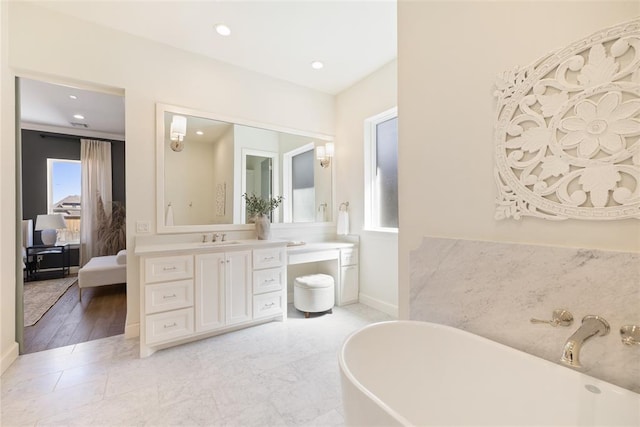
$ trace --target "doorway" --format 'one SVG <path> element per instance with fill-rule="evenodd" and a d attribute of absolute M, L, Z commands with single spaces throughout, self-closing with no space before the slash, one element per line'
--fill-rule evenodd
<path fill-rule="evenodd" d="M 126 315 L 126 284 L 92 288 L 84 292 L 80 301 L 76 274 L 81 266 L 80 257 L 82 210 L 81 146 L 88 140 L 97 140 L 109 144 L 111 155 L 111 193 L 105 211 L 117 205 L 125 206 L 125 157 L 124 90 L 64 82 L 36 80 L 26 76 L 17 78 L 16 87 L 17 123 L 18 132 L 16 153 L 19 170 L 16 183 L 22 227 L 17 251 L 22 254 L 23 270 L 21 277 L 17 277 L 16 310 L 17 339 L 22 354 L 60 347 L 123 333 Z M 52 234 L 51 242 L 43 238 L 44 233 Z M 62 223 L 49 223 L 54 219 Z"/>

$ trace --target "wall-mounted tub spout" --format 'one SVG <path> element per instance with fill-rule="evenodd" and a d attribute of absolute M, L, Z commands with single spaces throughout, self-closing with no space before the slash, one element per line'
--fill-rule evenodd
<path fill-rule="evenodd" d="M 573 367 L 580 367 L 582 366 L 579 361 L 579 353 L 584 342 L 593 336 L 597 335 L 604 336 L 608 334 L 610 327 L 606 320 L 596 315 L 587 315 L 582 320 L 582 324 L 568 339 L 564 347 L 561 361 L 566 364 Z"/>

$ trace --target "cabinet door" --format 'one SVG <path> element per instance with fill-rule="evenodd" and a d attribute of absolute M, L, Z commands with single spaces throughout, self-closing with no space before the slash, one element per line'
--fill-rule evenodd
<path fill-rule="evenodd" d="M 339 305 L 342 305 L 357 302 L 359 295 L 359 283 L 358 266 L 356 265 L 341 267 L 341 282 L 339 300 Z"/>
<path fill-rule="evenodd" d="M 225 253 L 226 275 L 226 324 L 228 325 L 250 320 L 252 317 L 252 274 L 251 251 L 238 251 Z"/>
<path fill-rule="evenodd" d="M 224 326 L 225 311 L 224 296 L 224 285 L 226 265 L 224 253 L 210 253 L 204 254 L 196 255 L 195 260 L 196 267 L 195 276 L 195 328 L 197 332 L 207 331 L 219 328 Z"/>

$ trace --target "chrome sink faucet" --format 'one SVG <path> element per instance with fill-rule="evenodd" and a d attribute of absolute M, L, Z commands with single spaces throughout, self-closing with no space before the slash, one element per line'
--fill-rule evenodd
<path fill-rule="evenodd" d="M 582 366 L 579 360 L 579 353 L 584 342 L 595 335 L 603 336 L 607 335 L 610 329 L 608 322 L 604 319 L 595 315 L 587 315 L 582 320 L 582 324 L 569 338 L 565 344 L 561 360 L 564 363 L 570 366 L 578 368 Z"/>

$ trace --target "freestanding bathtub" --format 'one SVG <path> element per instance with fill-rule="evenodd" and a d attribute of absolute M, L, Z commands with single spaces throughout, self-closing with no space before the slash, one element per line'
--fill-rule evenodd
<path fill-rule="evenodd" d="M 397 425 L 440 426 L 640 426 L 640 395 L 630 391 L 492 341 L 452 327 L 424 322 L 408 321 L 393 321 L 369 325 L 357 331 L 347 338 L 339 355 L 345 415 L 347 426 L 393 426 Z"/>

